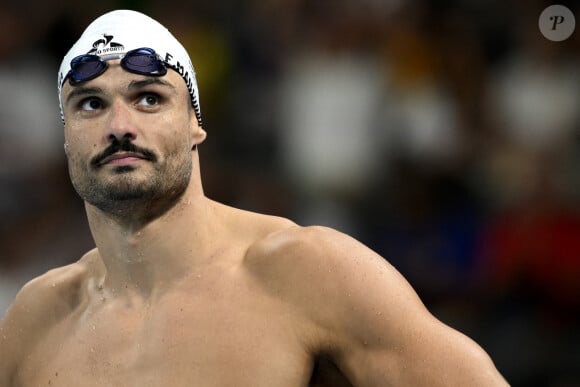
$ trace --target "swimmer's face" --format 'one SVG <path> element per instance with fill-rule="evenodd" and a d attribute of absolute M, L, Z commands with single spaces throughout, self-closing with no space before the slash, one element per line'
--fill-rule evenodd
<path fill-rule="evenodd" d="M 101 76 L 73 87 L 66 81 L 62 92 L 63 108 L 65 120 L 65 147 L 71 179 L 76 190 L 84 200 L 105 211 L 114 209 L 121 202 L 136 199 L 154 200 L 179 195 L 189 183 L 192 169 L 192 147 L 205 139 L 205 133 L 199 126 L 194 112 L 191 107 L 189 94 L 184 81 L 175 71 L 169 70 L 163 77 L 147 76 L 130 73 L 122 69 L 117 62 L 109 62 L 109 67 Z"/>

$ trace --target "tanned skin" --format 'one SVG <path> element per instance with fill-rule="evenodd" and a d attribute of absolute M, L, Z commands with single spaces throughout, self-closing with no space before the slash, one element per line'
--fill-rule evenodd
<path fill-rule="evenodd" d="M 86 253 L 78 262 L 51 271 L 29 282 L 19 293 L 0 325 L 0 385 L 7 387 L 51 386 L 76 387 L 135 386 L 209 387 L 392 386 L 455 386 L 486 387 L 507 385 L 484 350 L 472 340 L 433 317 L 404 278 L 383 258 L 347 235 L 325 227 L 301 227 L 286 219 L 247 212 L 212 201 L 203 194 L 198 150 L 206 135 L 189 106 L 189 94 L 181 77 L 173 71 L 160 78 L 130 74 L 111 61 L 109 69 L 99 77 L 74 87 L 66 83 L 63 90 L 66 150 L 72 182 L 83 199 L 96 248 Z M 102 153 L 114 143 L 130 143 L 136 146 L 110 154 Z"/>

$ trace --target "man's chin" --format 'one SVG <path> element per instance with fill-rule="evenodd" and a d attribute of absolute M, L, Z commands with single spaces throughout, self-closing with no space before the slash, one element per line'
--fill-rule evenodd
<path fill-rule="evenodd" d="M 109 191 L 109 202 L 119 202 L 137 200 L 141 200 L 149 196 L 145 191 L 141 190 L 119 190 L 115 191 Z"/>
<path fill-rule="evenodd" d="M 136 169 L 132 166 L 128 165 L 123 165 L 125 166 L 119 166 L 114 168 L 113 171 L 118 174 L 122 174 L 131 172 L 135 170 Z"/>

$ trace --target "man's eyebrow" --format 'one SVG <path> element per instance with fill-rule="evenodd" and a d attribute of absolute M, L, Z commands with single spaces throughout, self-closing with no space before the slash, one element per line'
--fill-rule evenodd
<path fill-rule="evenodd" d="M 141 80 L 137 80 L 131 81 L 128 87 L 129 90 L 134 89 L 138 89 L 146 87 L 152 85 L 158 85 L 167 87 L 175 90 L 175 86 L 168 82 L 162 79 L 155 77 L 151 77 Z"/>
<path fill-rule="evenodd" d="M 70 101 L 72 99 L 87 95 L 103 94 L 103 90 L 101 88 L 95 87 L 74 87 L 72 91 L 70 92 L 66 98 L 67 105 Z"/>

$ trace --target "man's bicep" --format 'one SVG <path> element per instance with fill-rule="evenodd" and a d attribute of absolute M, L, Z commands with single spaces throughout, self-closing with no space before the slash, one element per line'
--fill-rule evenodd
<path fill-rule="evenodd" d="M 488 356 L 473 340 L 440 322 L 427 310 L 414 290 L 402 275 L 381 257 L 350 237 L 340 237 L 329 245 L 329 252 L 335 258 L 328 258 L 335 266 L 332 270 L 336 284 L 336 300 L 329 304 L 334 306 L 329 315 L 336 320 L 327 326 L 333 327 L 332 335 L 335 339 L 336 360 L 341 369 L 351 380 L 355 386 L 411 385 L 416 386 L 458 385 L 483 386 L 506 385 Z"/>
<path fill-rule="evenodd" d="M 405 328 L 399 332 L 399 337 L 392 346 L 379 343 L 369 343 L 351 342 L 341 359 L 341 367 L 351 380 L 355 386 L 382 386 L 386 385 L 399 386 L 501 386 L 507 385 L 496 369 L 488 355 L 471 339 L 435 320 L 430 323 L 421 324 L 409 323 L 409 329 Z"/>

